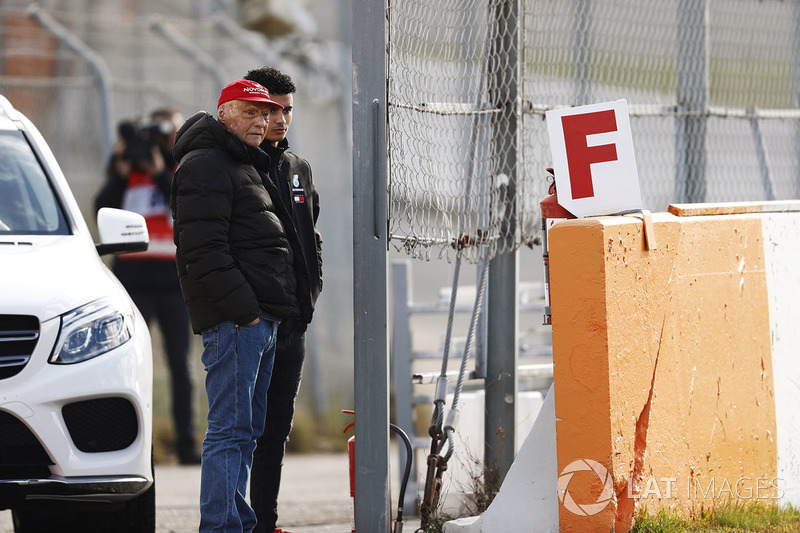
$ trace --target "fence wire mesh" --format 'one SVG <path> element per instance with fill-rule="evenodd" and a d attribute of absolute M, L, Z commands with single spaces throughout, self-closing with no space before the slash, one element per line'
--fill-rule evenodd
<path fill-rule="evenodd" d="M 470 261 L 537 243 L 540 231 L 538 203 L 547 190 L 545 167 L 552 166 L 544 113 L 553 108 L 624 99 L 628 102 L 643 204 L 650 211 L 664 211 L 670 203 L 792 199 L 800 193 L 798 175 L 800 66 L 800 3 L 771 0 L 761 2 L 674 0 L 646 4 L 632 0 L 554 2 L 547 0 L 391 0 L 388 9 L 388 97 L 391 246 L 416 258 L 453 258 L 457 252 Z"/>
<path fill-rule="evenodd" d="M 186 117 L 201 109 L 214 113 L 220 87 L 260 65 L 272 65 L 293 76 L 304 98 L 335 105 L 342 92 L 341 46 L 306 35 L 291 34 L 269 39 L 243 28 L 223 11 L 204 12 L 187 0 L 164 3 L 151 0 L 138 0 L 120 8 L 117 2 L 97 2 L 78 0 L 59 4 L 53 9 L 40 7 L 25 0 L 5 0 L 0 7 L 0 92 L 37 125 L 58 159 L 88 220 L 93 220 L 91 201 L 103 181 L 107 147 L 115 140 L 118 122 L 133 119 L 147 120 L 150 112 L 161 107 L 174 107 Z M 106 76 L 107 91 L 85 55 L 72 49 L 54 28 L 60 28 L 69 39 L 79 42 L 99 63 Z M 110 111 L 111 134 L 105 132 L 103 110 L 105 103 Z"/>

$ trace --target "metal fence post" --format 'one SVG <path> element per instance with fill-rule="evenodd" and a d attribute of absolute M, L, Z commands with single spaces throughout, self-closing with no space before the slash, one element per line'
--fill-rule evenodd
<path fill-rule="evenodd" d="M 572 43 L 573 49 L 574 75 L 575 92 L 574 105 L 585 105 L 589 103 L 589 96 L 591 85 L 591 61 L 592 51 L 590 45 L 591 29 L 590 6 L 589 0 L 573 0 L 574 33 Z"/>
<path fill-rule="evenodd" d="M 677 66 L 677 101 L 678 109 L 676 139 L 676 181 L 675 200 L 681 202 L 704 202 L 706 194 L 706 137 L 709 84 L 707 35 L 708 29 L 708 8 L 706 0 L 679 0 L 677 10 L 677 45 L 678 49 Z"/>
<path fill-rule="evenodd" d="M 475 377 L 481 379 L 485 379 L 487 374 L 487 342 L 488 314 L 486 310 L 488 299 L 484 298 L 484 308 L 480 314 L 475 340 L 474 361 L 474 367 Z M 477 262 L 476 275 L 476 283 L 475 281 L 476 291 L 480 284 L 480 278 L 485 266 L 486 258 L 482 258 Z"/>
<path fill-rule="evenodd" d="M 353 33 L 353 229 L 354 323 L 355 475 L 355 526 L 358 531 L 373 533 L 388 533 L 390 529 L 389 424 L 387 305 L 387 256 L 388 246 L 386 124 L 386 3 L 367 0 L 354 0 L 352 11 L 353 27 L 360 30 Z"/>
<path fill-rule="evenodd" d="M 792 103 L 795 108 L 800 108 L 800 3 L 794 2 L 792 5 L 792 26 L 793 30 L 792 35 L 792 64 L 794 69 L 792 81 Z M 800 126 L 800 121 L 795 121 L 795 160 L 796 168 L 800 169 Z M 800 195 L 800 170 L 795 178 L 794 191 L 794 195 Z"/>
<path fill-rule="evenodd" d="M 513 462 L 515 451 L 516 402 L 517 388 L 518 329 L 517 298 L 518 254 L 513 245 L 516 232 L 516 182 L 519 175 L 517 164 L 519 141 L 518 123 L 520 116 L 518 89 L 521 68 L 520 61 L 519 0 L 502 0 L 494 9 L 496 32 L 491 55 L 500 54 L 506 57 L 506 68 L 490 74 L 500 78 L 489 87 L 504 88 L 504 92 L 495 94 L 493 99 L 501 108 L 494 125 L 495 146 L 500 150 L 497 159 L 501 162 L 496 173 L 508 176 L 505 207 L 507 211 L 506 222 L 500 237 L 506 242 L 498 244 L 499 249 L 512 250 L 499 253 L 490 261 L 488 278 L 487 325 L 487 354 L 485 388 L 486 413 L 484 434 L 485 440 L 484 461 L 487 468 L 496 468 L 502 481 Z"/>

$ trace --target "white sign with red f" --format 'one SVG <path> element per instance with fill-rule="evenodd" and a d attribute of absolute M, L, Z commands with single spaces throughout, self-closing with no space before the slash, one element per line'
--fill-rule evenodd
<path fill-rule="evenodd" d="M 559 204 L 578 217 L 615 214 L 643 209 L 642 205 L 626 99 L 616 101 L 547 111 L 546 117 Z"/>

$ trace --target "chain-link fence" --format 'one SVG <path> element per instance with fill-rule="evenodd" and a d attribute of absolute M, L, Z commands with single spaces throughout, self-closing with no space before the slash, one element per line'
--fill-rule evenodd
<path fill-rule="evenodd" d="M 341 46 L 306 35 L 293 34 L 271 39 L 244 29 L 234 19 L 235 10 L 201 10 L 187 1 L 164 3 L 144 0 L 121 6 L 116 2 L 70 1 L 50 10 L 22 0 L 10 0 L 0 5 L 0 73 L 0 92 L 37 125 L 55 153 L 88 220 L 93 221 L 91 200 L 103 181 L 105 160 L 117 135 L 116 126 L 120 121 L 134 119 L 147 120 L 150 112 L 160 107 L 175 107 L 186 117 L 201 109 L 214 113 L 220 88 L 258 65 L 272 65 L 293 76 L 304 98 L 334 103 L 342 93 Z"/>
<path fill-rule="evenodd" d="M 644 3 L 633 0 L 576 0 L 557 2 L 546 0 L 393 0 L 389 5 L 388 89 L 390 176 L 390 230 L 392 246 L 420 258 L 453 257 L 458 249 L 466 259 L 477 260 L 483 244 L 489 256 L 535 242 L 539 234 L 538 202 L 546 192 L 545 168 L 551 165 L 544 113 L 551 108 L 627 99 L 644 208 L 660 212 L 673 202 L 769 200 L 796 197 L 800 191 L 798 178 L 800 65 L 800 5 L 797 1 L 677 0 Z"/>

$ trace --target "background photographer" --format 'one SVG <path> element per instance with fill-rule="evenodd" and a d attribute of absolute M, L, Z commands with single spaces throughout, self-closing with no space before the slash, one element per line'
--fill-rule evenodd
<path fill-rule="evenodd" d="M 175 110 L 166 108 L 152 111 L 149 124 L 141 125 L 133 121 L 121 122 L 118 127 L 119 136 L 108 164 L 106 181 L 95 200 L 95 212 L 102 207 L 120 208 L 136 212 L 145 217 L 150 237 L 148 251 L 115 255 L 112 270 L 126 288 L 149 325 L 153 317 L 158 321 L 164 344 L 164 350 L 170 371 L 172 408 L 172 415 L 176 437 L 175 448 L 180 464 L 200 464 L 194 424 L 193 386 L 189 365 L 191 330 L 177 275 L 169 199 L 172 178 L 176 165 L 172 152 L 176 132 L 184 118 Z"/>

